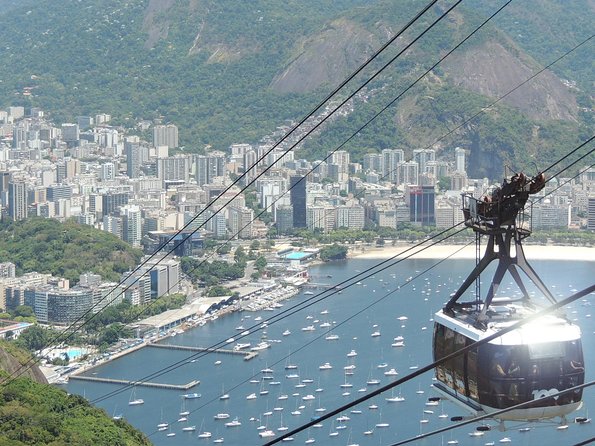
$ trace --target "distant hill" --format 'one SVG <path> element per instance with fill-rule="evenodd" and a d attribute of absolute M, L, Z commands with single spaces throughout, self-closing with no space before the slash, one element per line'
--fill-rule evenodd
<path fill-rule="evenodd" d="M 35 271 L 69 279 L 73 283 L 78 282 L 80 274 L 90 271 L 100 274 L 104 280 L 119 281 L 121 274 L 137 265 L 142 255 L 141 250 L 135 249 L 112 234 L 84 225 L 80 225 L 72 221 L 61 223 L 54 219 L 33 218 L 16 222 L 5 222 L 0 225 L 0 262 L 12 262 L 16 265 L 18 274 Z"/>
<path fill-rule="evenodd" d="M 72 121 L 76 116 L 105 111 L 115 116 L 115 122 L 130 123 L 133 118 L 160 118 L 179 124 L 181 141 L 187 151 L 200 151 L 207 143 L 220 150 L 235 142 L 255 142 L 288 120 L 298 119 L 378 48 L 425 4 L 422 0 L 337 0 L 330 2 L 290 0 L 284 2 L 195 0 L 96 0 L 92 2 L 39 0 L 32 4 L 3 0 L 11 12 L 0 16 L 4 42 L 0 47 L 0 92 L 2 105 L 40 106 L 59 121 Z M 497 18 L 430 76 L 347 147 L 359 162 L 363 153 L 398 146 L 410 150 L 433 141 L 589 35 L 595 16 L 594 1 L 530 0 L 511 4 Z M 519 168 L 543 166 L 594 130 L 592 90 L 595 80 L 592 64 L 593 42 L 502 102 L 495 112 L 464 127 L 438 145 L 438 150 L 452 150 L 455 144 L 471 148 L 471 175 L 497 177 L 504 162 Z M 306 155 L 319 158 L 356 130 L 374 111 L 382 106 L 496 8 L 493 1 L 484 0 L 462 5 L 369 87 L 368 101 L 355 103 L 355 111 L 327 126 L 306 145 Z M 443 10 L 435 6 L 422 22 L 426 25 Z M 421 29 L 422 23 L 400 40 L 399 46 Z M 576 81 L 576 88 L 568 88 L 559 78 Z"/>

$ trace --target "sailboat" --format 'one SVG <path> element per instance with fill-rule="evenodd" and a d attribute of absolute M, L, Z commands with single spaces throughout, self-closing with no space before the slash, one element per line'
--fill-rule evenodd
<path fill-rule="evenodd" d="M 183 398 L 182 402 L 181 411 L 180 409 L 179 415 L 183 417 L 188 416 L 190 412 L 185 408 L 185 401 Z"/>
<path fill-rule="evenodd" d="M 144 404 L 144 400 L 139 398 L 136 398 L 135 396 L 135 392 L 136 388 L 134 387 L 133 387 L 129 401 L 128 405 L 132 406 L 136 405 L 140 405 Z"/>
<path fill-rule="evenodd" d="M 398 396 L 395 396 L 394 393 L 394 388 L 391 392 L 391 396 L 385 398 L 385 401 L 392 403 L 393 402 L 400 402 L 405 401 L 405 398 L 401 396 L 401 395 L 400 391 Z"/>
<path fill-rule="evenodd" d="M 230 394 L 226 393 L 225 394 L 224 385 L 222 385 L 222 393 L 219 398 L 221 400 L 225 400 L 229 399 L 229 395 Z"/>
<path fill-rule="evenodd" d="M 202 421 L 201 420 L 201 425 L 199 431 L 198 438 L 205 439 L 207 439 L 211 437 L 212 435 L 212 433 L 207 431 L 204 431 L 202 430 L 204 422 L 204 417 Z"/>

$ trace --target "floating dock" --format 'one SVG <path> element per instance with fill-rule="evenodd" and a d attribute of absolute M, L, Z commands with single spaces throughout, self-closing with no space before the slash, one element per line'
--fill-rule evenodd
<path fill-rule="evenodd" d="M 150 387 L 163 389 L 184 390 L 188 390 L 201 383 L 199 380 L 194 380 L 185 384 L 172 384 L 143 381 L 134 381 L 108 378 L 104 378 L 93 376 L 75 375 L 71 375 L 68 380 L 77 380 L 116 384 Z"/>
<path fill-rule="evenodd" d="M 239 355 L 243 356 L 245 361 L 251 360 L 259 354 L 255 351 L 246 351 L 227 349 L 223 349 L 209 348 L 189 346 L 166 344 L 155 344 L 148 344 L 147 347 L 189 351 L 200 352 L 218 353 L 227 354 Z"/>

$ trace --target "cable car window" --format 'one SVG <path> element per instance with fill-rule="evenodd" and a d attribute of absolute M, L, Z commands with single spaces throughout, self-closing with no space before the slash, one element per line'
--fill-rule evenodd
<path fill-rule="evenodd" d="M 564 349 L 562 343 L 557 342 L 555 343 L 545 343 L 529 344 L 529 357 L 533 360 L 553 358 L 560 358 L 564 357 Z"/>
<path fill-rule="evenodd" d="M 475 400 L 479 400 L 478 387 L 478 360 L 477 349 L 473 349 L 468 352 L 467 357 L 467 374 L 468 396 Z M 473 342 L 471 339 L 467 339 L 467 346 Z"/>
<path fill-rule="evenodd" d="M 459 355 L 454 358 L 453 359 L 452 363 L 454 375 L 455 390 L 459 393 L 466 394 L 465 388 L 464 371 L 465 355 Z M 465 347 L 466 343 L 466 337 L 459 333 L 454 334 L 454 351 L 457 351 Z"/>

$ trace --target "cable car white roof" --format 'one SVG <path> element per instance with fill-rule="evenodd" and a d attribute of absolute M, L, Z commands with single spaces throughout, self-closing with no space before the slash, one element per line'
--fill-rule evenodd
<path fill-rule="evenodd" d="M 477 312 L 457 312 L 455 317 L 444 314 L 442 310 L 436 313 L 434 320 L 439 323 L 475 341 L 480 340 L 497 332 L 531 315 L 534 311 L 522 306 L 510 304 L 499 306 L 491 306 L 488 314 L 488 318 L 485 322 L 487 327 L 485 331 L 475 327 Z M 490 344 L 501 345 L 522 345 L 577 340 L 581 338 L 581 332 L 580 327 L 560 317 L 552 315 L 546 315 L 517 329 L 503 335 L 491 341 Z"/>

